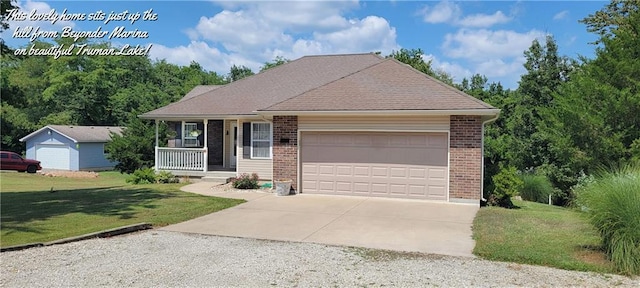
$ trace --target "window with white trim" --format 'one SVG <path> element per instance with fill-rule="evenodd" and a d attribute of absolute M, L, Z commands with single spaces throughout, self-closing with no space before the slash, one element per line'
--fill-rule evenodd
<path fill-rule="evenodd" d="M 251 146 L 252 152 L 251 154 L 252 158 L 260 158 L 271 159 L 271 148 L 272 134 L 271 123 L 265 122 L 251 122 Z"/>
<path fill-rule="evenodd" d="M 183 146 L 186 147 L 198 147 L 200 143 L 199 142 L 198 137 L 200 133 L 200 132 L 197 128 L 197 123 L 191 123 L 185 122 L 184 124 L 183 135 Z"/>

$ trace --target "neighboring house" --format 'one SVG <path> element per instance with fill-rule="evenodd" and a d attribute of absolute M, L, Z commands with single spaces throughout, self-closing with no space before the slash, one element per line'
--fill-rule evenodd
<path fill-rule="evenodd" d="M 175 132 L 175 138 L 156 147 L 156 169 L 171 171 L 176 174 L 205 176 L 211 170 L 232 170 L 235 174 L 256 173 L 263 179 L 291 179 L 295 189 L 302 193 L 336 194 L 426 199 L 441 201 L 478 203 L 482 196 L 483 160 L 483 125 L 498 118 L 499 110 L 428 76 L 394 59 L 385 59 L 373 54 L 346 55 L 307 56 L 223 86 L 198 86 L 185 99 L 144 114 L 139 117 L 168 123 Z"/>
<path fill-rule="evenodd" d="M 121 134 L 123 127 L 93 126 L 78 126 L 48 125 L 20 139 L 21 142 L 26 142 L 26 158 L 35 159 L 41 162 L 41 166 L 45 169 L 49 169 L 70 170 L 74 171 L 81 170 L 91 170 L 93 171 L 113 169 L 116 163 L 106 159 L 105 145 L 111 138 L 111 133 Z"/>

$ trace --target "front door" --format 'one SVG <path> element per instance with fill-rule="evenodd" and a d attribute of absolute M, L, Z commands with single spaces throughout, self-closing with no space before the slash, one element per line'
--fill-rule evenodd
<path fill-rule="evenodd" d="M 230 166 L 231 168 L 235 168 L 236 167 L 237 157 L 237 122 L 231 122 L 231 131 L 229 139 L 230 152 L 229 159 Z"/>

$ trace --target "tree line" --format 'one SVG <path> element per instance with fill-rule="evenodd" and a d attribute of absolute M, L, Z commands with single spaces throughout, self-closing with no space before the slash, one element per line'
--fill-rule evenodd
<path fill-rule="evenodd" d="M 388 55 L 502 110 L 500 117 L 485 128 L 485 192 L 488 196 L 494 189 L 493 176 L 505 170 L 545 177 L 553 186 L 555 203 L 565 204 L 572 199 L 572 188 L 600 169 L 640 160 L 640 19 L 637 1 L 614 0 L 581 21 L 589 31 L 600 36 L 594 45 L 595 59 L 573 59 L 559 55 L 557 41 L 550 35 L 543 41 L 534 40 L 528 50 L 524 51 L 526 73 L 522 76 L 516 89 L 505 89 L 500 83 L 490 82 L 484 75 L 475 75 L 456 84 L 447 73 L 433 68 L 421 49 L 401 49 Z M 25 149 L 18 139 L 45 125 L 52 124 L 75 125 L 112 125 L 129 127 L 126 137 L 118 137 L 113 142 L 114 155 L 129 155 L 120 160 L 127 172 L 153 164 L 153 138 L 153 124 L 139 119 L 138 115 L 176 101 L 197 85 L 221 85 L 255 74 L 248 67 L 234 65 L 226 76 L 207 71 L 194 61 L 189 66 L 180 66 L 142 56 L 112 56 L 108 57 L 66 56 L 55 60 L 50 57 L 16 56 L 3 43 L 0 67 L 1 118 L 1 149 L 20 152 Z M 261 71 L 286 63 L 288 59 L 278 57 L 262 66 Z M 110 43 L 86 43 L 95 48 L 110 48 Z M 36 47 L 49 48 L 52 43 L 36 42 Z M 58 45 L 67 40 L 57 39 Z M 131 148 L 137 145 L 144 148 Z"/>

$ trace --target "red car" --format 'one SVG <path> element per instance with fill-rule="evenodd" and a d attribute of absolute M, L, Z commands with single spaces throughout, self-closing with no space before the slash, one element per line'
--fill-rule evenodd
<path fill-rule="evenodd" d="M 41 162 L 36 160 L 26 159 L 23 158 L 19 155 L 17 153 L 5 151 L 0 151 L 0 170 L 16 170 L 20 172 L 26 171 L 29 173 L 35 173 L 42 168 L 40 164 Z"/>

